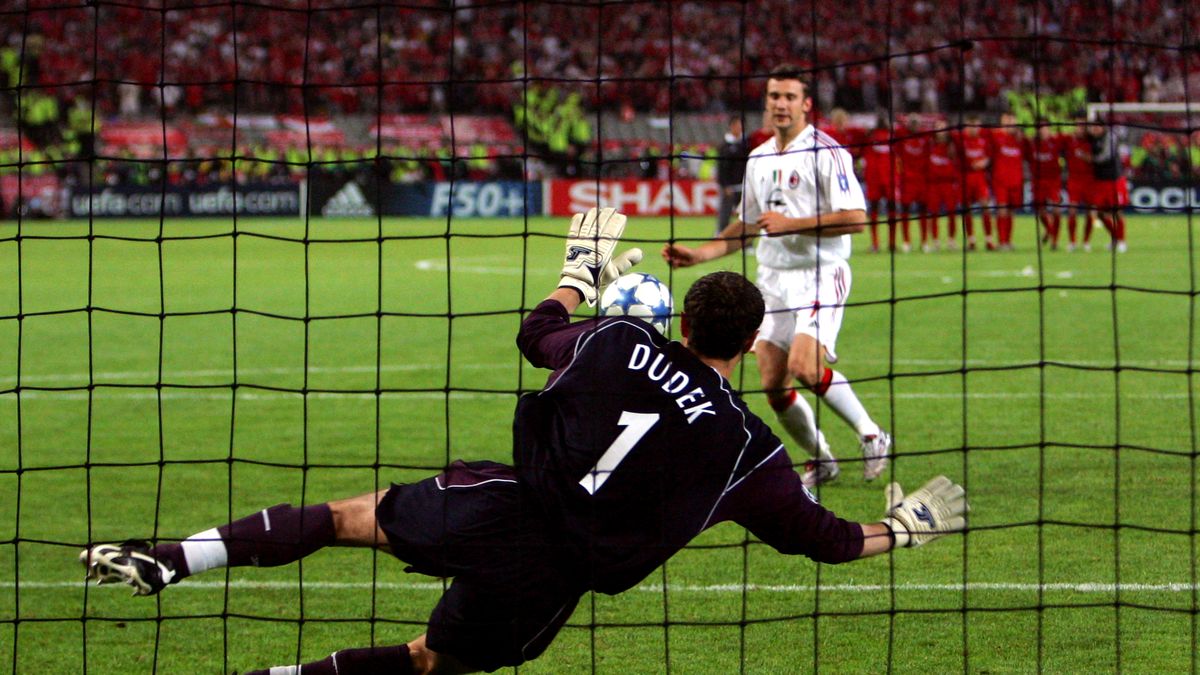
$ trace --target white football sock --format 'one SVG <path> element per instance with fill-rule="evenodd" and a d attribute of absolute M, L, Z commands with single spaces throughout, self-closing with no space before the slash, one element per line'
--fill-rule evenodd
<path fill-rule="evenodd" d="M 227 552 L 226 547 L 217 529 L 214 528 L 192 535 L 180 543 L 188 568 L 189 575 L 194 575 L 207 570 L 227 566 Z"/>
<path fill-rule="evenodd" d="M 794 393 L 794 397 L 792 403 L 782 411 L 777 412 L 777 417 L 788 434 L 811 456 L 816 459 L 833 460 L 833 456 L 823 434 L 817 427 L 814 412 L 805 398 L 798 393 Z"/>
<path fill-rule="evenodd" d="M 832 376 L 823 397 L 827 404 L 855 430 L 859 437 L 878 435 L 880 428 L 871 418 L 853 391 L 847 379 L 841 373 L 831 370 Z"/>

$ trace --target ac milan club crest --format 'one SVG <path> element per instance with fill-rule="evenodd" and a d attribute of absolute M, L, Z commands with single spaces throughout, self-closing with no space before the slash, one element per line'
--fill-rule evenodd
<path fill-rule="evenodd" d="M 799 174 L 797 170 L 793 170 L 788 179 L 788 188 L 794 190 L 799 186 L 800 182 L 800 178 Z"/>

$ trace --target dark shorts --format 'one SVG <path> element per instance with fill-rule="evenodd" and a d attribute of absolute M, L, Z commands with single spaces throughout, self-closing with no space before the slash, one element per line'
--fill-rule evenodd
<path fill-rule="evenodd" d="M 520 664 L 541 655 L 568 619 L 583 592 L 583 584 L 576 578 L 562 546 L 552 537 L 542 516 L 525 497 L 511 468 L 495 462 L 454 462 L 440 475 L 412 484 L 391 486 L 377 508 L 378 523 L 387 535 L 394 555 L 410 565 L 407 571 L 454 579 L 430 616 L 426 645 L 435 652 L 451 655 L 467 665 L 488 671 Z"/>

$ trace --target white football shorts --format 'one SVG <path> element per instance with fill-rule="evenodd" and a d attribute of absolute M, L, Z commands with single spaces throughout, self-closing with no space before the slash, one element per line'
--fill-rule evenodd
<path fill-rule="evenodd" d="M 817 268 L 781 269 L 759 266 L 756 284 L 763 294 L 767 311 L 759 330 L 758 340 L 769 342 L 788 352 L 795 337 L 802 334 L 811 336 L 825 347 L 828 363 L 835 363 L 837 359 L 835 347 L 851 285 L 851 271 L 848 262 L 822 262 Z"/>

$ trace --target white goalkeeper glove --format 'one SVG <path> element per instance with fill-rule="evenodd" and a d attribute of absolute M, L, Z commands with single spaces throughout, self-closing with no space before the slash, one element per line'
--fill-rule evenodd
<path fill-rule="evenodd" d="M 885 490 L 887 512 L 883 521 L 890 529 L 895 541 L 894 548 L 920 546 L 945 534 L 959 532 L 965 529 L 965 514 L 968 508 L 963 487 L 954 483 L 944 476 L 938 476 L 913 493 L 905 496 L 899 484 L 892 481 Z"/>
<path fill-rule="evenodd" d="M 640 249 L 634 248 L 614 257 L 613 252 L 626 224 L 626 217 L 612 208 L 591 209 L 585 214 L 574 214 L 566 240 L 566 255 L 559 286 L 573 288 L 579 291 L 589 306 L 594 306 L 605 287 L 641 260 L 644 255 Z"/>

